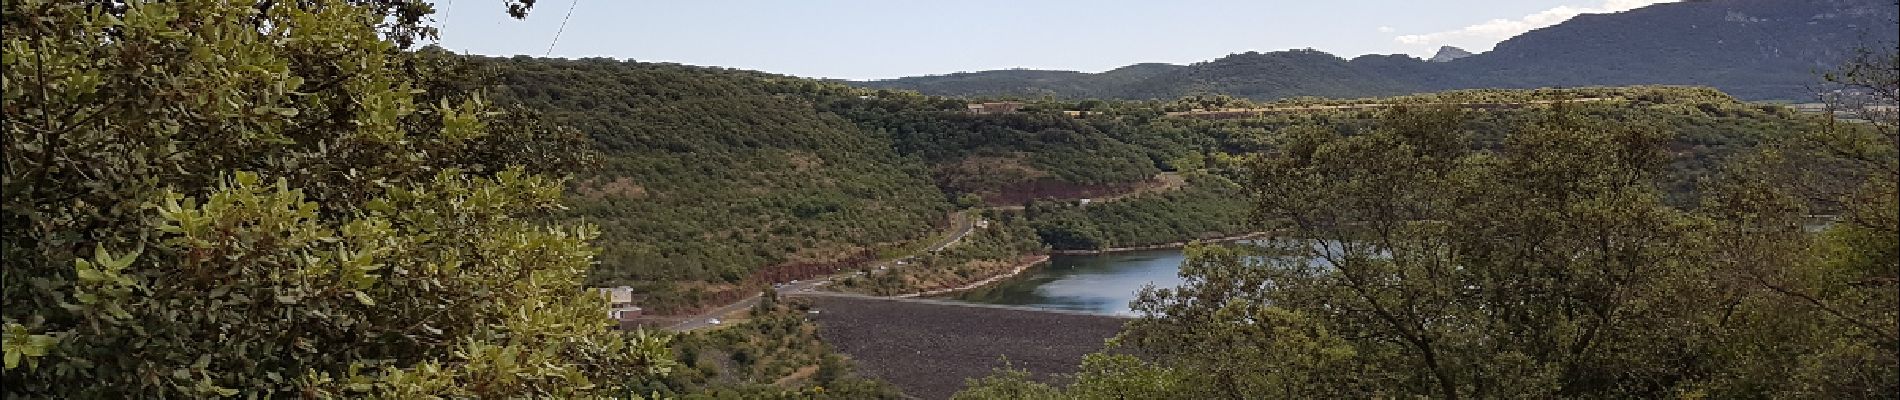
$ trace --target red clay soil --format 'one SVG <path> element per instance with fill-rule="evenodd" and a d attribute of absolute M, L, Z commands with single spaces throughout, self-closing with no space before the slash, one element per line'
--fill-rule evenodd
<path fill-rule="evenodd" d="M 1117 334 L 1127 320 L 1116 317 L 950 306 L 881 300 L 813 296 L 811 300 L 820 314 L 810 315 L 817 323 L 821 339 L 855 360 L 862 373 L 888 381 L 913 396 L 926 399 L 945 399 L 964 387 L 965 380 L 987 376 L 1007 358 L 1012 367 L 1033 372 L 1038 380 L 1050 382 L 1062 378 L 1051 374 L 1073 374 L 1084 355 L 1101 350 L 1105 340 Z"/>
<path fill-rule="evenodd" d="M 861 268 L 876 261 L 876 252 L 870 250 L 864 250 L 842 259 L 819 262 L 795 262 L 772 265 L 762 268 L 751 275 L 748 283 L 757 284 L 787 282 L 793 280 L 801 280 L 833 274 L 841 270 Z"/>

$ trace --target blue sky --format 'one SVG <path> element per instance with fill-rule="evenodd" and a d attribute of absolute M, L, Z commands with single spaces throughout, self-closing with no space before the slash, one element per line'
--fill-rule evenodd
<path fill-rule="evenodd" d="M 1139 62 L 1193 63 L 1239 52 L 1313 48 L 1350 58 L 1358 55 L 1404 53 L 1427 57 L 1443 44 L 1480 52 L 1515 34 L 1560 22 L 1576 14 L 1619 11 L 1671 0 L 1094 0 L 972 0 L 950 1 L 882 0 L 543 0 L 525 21 L 505 17 L 500 0 L 441 0 L 436 3 L 443 46 L 459 52 L 503 56 L 603 57 L 731 67 L 810 77 L 871 79 L 1009 68 L 1061 69 L 1096 72 Z M 571 6 L 574 11 L 557 43 L 554 38 Z"/>

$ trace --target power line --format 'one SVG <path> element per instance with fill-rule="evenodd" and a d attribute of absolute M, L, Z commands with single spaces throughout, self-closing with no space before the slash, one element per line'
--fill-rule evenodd
<path fill-rule="evenodd" d="M 454 0 L 446 0 L 444 7 L 445 7 L 444 11 L 440 14 L 442 17 L 437 27 L 438 31 L 445 31 L 448 24 L 449 19 L 452 15 Z"/>
<path fill-rule="evenodd" d="M 549 46 L 543 56 L 551 55 L 551 53 L 558 41 L 572 15 L 574 10 L 577 6 L 579 0 L 574 0 L 571 4 L 562 22 Z"/>

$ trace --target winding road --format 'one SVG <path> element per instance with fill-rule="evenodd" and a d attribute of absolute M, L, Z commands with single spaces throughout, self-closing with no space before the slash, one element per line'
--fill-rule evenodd
<path fill-rule="evenodd" d="M 664 328 L 671 331 L 684 332 L 716 326 L 711 320 L 756 306 L 763 293 L 755 293 L 742 300 L 688 317 L 686 320 Z M 974 231 L 977 218 L 972 217 L 968 210 L 953 212 L 950 216 L 952 222 L 951 227 L 954 233 L 926 247 L 924 251 L 934 253 L 955 245 Z M 830 282 L 832 277 L 827 276 L 783 284 L 778 290 L 781 295 L 805 295 L 823 293 L 817 289 Z M 897 260 L 881 260 L 878 264 L 887 266 Z"/>
<path fill-rule="evenodd" d="M 992 304 L 966 302 L 909 297 L 878 296 L 848 293 L 812 290 L 814 291 L 784 292 L 783 296 L 794 297 L 824 297 L 860 300 L 897 302 L 920 305 L 975 308 L 1058 314 L 1092 316 L 1128 319 L 1135 318 L 1129 315 L 1049 308 Z"/>
<path fill-rule="evenodd" d="M 692 316 L 683 321 L 665 328 L 672 331 L 683 332 L 715 326 L 711 320 L 753 307 L 759 302 L 762 293 L 755 293 L 742 300 Z M 974 215 L 974 210 L 960 210 L 950 214 L 952 233 L 924 248 L 924 252 L 933 253 L 942 251 L 960 242 L 973 232 L 980 218 Z M 885 299 L 893 298 L 819 291 L 819 288 L 829 283 L 837 275 L 831 275 L 785 284 L 777 290 L 782 295 L 807 296 L 824 296 Z M 1144 187 L 1125 193 L 1097 198 L 1096 201 L 1113 201 L 1141 194 L 1179 189 L 1186 184 L 1185 178 L 1174 172 L 1163 172 L 1154 178 L 1158 184 Z M 1000 308 L 1024 311 L 1063 312 L 1044 309 L 973 304 L 943 301 L 907 298 L 898 300 L 921 302 L 926 304 Z M 910 257 L 901 257 L 896 259 L 880 260 L 876 265 L 889 268 L 894 262 Z M 1023 206 L 1000 206 L 985 208 L 989 210 L 1022 210 Z"/>

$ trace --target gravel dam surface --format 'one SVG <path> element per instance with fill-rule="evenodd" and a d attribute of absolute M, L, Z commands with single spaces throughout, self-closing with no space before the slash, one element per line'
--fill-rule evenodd
<path fill-rule="evenodd" d="M 863 373 L 891 382 L 910 395 L 926 399 L 944 399 L 964 387 L 965 380 L 989 375 L 1006 357 L 1013 367 L 1030 371 L 1041 381 L 1053 381 L 1051 374 L 1072 374 L 1084 355 L 1101 350 L 1105 340 L 1115 335 L 1129 319 L 1119 317 L 958 306 L 879 299 L 811 296 L 817 314 L 809 316 L 817 323 L 822 340 L 854 359 Z"/>

